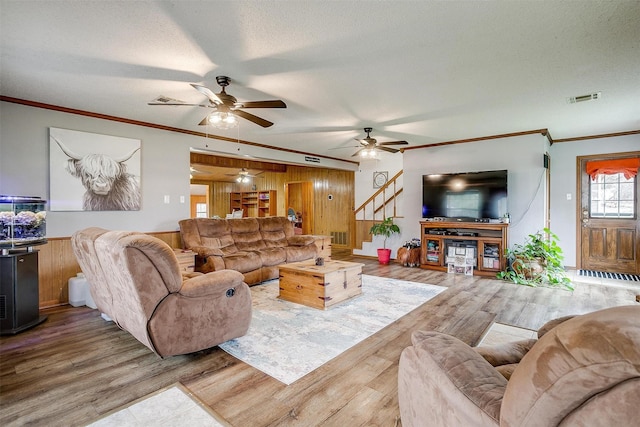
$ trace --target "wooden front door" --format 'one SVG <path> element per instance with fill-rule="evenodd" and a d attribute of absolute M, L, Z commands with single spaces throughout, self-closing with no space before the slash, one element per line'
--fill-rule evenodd
<path fill-rule="evenodd" d="M 578 159 L 579 175 L 579 199 L 580 212 L 578 212 L 580 265 L 581 269 L 632 274 L 640 274 L 640 259 L 638 252 L 640 245 L 640 194 L 637 175 L 629 180 L 621 174 L 599 175 L 595 181 L 586 173 L 586 165 L 588 161 L 636 157 L 640 157 L 640 152 L 609 155 L 582 157 Z"/>

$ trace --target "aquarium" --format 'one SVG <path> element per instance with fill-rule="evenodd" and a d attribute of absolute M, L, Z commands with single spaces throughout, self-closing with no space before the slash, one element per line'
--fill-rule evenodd
<path fill-rule="evenodd" d="M 27 247 L 46 243 L 46 213 L 45 208 L 46 202 L 38 197 L 12 196 L 0 195 L 0 248 L 4 250 L 22 247 Z"/>

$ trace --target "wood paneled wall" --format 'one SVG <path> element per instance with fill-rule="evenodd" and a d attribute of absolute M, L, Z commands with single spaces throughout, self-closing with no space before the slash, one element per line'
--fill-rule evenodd
<path fill-rule="evenodd" d="M 195 184 L 209 184 L 211 193 L 210 199 L 212 203 L 211 210 L 212 215 L 217 215 L 223 218 L 230 212 L 229 193 L 233 191 L 251 191 L 255 184 L 257 191 L 270 190 L 277 190 L 277 196 L 278 216 L 286 216 L 287 206 L 285 206 L 285 184 L 289 182 L 301 182 L 308 181 L 313 182 L 314 192 L 314 208 L 313 229 L 310 233 L 322 235 L 331 235 L 331 232 L 345 232 L 350 233 L 354 228 L 353 220 L 355 176 L 353 171 L 287 165 L 287 172 L 276 172 L 266 171 L 247 184 L 221 182 L 191 181 Z"/>
<path fill-rule="evenodd" d="M 48 307 L 68 303 L 68 280 L 81 271 L 72 250 L 70 238 L 54 238 L 49 240 L 46 244 L 33 247 L 38 251 L 39 269 L 39 304 L 40 308 Z M 166 232 L 147 233 L 164 241 L 174 248 L 181 248 L 182 244 L 179 232 L 172 231 Z"/>

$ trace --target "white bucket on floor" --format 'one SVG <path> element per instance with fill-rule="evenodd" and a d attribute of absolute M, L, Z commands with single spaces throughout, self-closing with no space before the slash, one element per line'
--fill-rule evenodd
<path fill-rule="evenodd" d="M 90 291 L 90 285 L 81 271 L 76 277 L 70 278 L 68 282 L 69 286 L 69 302 L 72 306 L 76 307 L 85 305 L 93 309 L 97 308 Z"/>
<path fill-rule="evenodd" d="M 73 307 L 77 307 L 85 305 L 86 301 L 86 296 L 88 287 L 88 283 L 83 273 L 78 273 L 76 277 L 73 277 L 68 280 L 69 298 L 69 302 Z"/>

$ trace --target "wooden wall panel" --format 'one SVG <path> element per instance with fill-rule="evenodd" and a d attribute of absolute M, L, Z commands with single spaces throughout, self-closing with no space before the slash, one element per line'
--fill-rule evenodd
<path fill-rule="evenodd" d="M 73 253 L 70 237 L 48 239 L 47 244 L 34 247 L 39 252 L 38 256 L 39 264 L 39 307 L 43 308 L 68 303 L 68 282 L 69 278 L 74 277 L 81 270 Z M 179 232 L 175 231 L 159 232 L 147 233 L 158 238 L 166 243 L 173 248 L 181 248 L 182 244 Z"/>
<path fill-rule="evenodd" d="M 313 234 L 329 235 L 333 232 L 346 232 L 348 236 L 347 241 L 351 241 L 351 233 L 355 228 L 355 224 L 352 218 L 355 200 L 354 187 L 355 172 L 325 168 L 297 166 L 288 165 L 286 172 L 265 171 L 248 183 L 244 184 L 221 182 L 191 181 L 200 184 L 209 184 L 212 190 L 211 198 L 212 202 L 211 213 L 223 218 L 229 211 L 229 193 L 233 191 L 252 191 L 255 184 L 255 191 L 277 190 L 277 216 L 286 216 L 287 206 L 285 206 L 285 184 L 289 182 L 301 182 L 308 181 L 313 182 L 314 196 Z M 333 200 L 328 200 L 330 194 Z M 219 210 L 220 205 L 225 208 Z"/>

